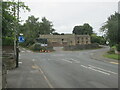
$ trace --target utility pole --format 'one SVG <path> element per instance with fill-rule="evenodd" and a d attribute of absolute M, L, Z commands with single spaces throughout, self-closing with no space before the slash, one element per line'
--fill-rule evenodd
<path fill-rule="evenodd" d="M 14 29 L 14 55 L 16 61 L 16 21 L 14 21 L 14 26 L 15 24 Z M 16 15 L 15 4 L 14 5 L 14 17 L 16 17 Z M 14 0 L 13 1 L 14 3 Z"/>
<path fill-rule="evenodd" d="M 18 38 L 19 25 L 19 0 L 18 1 L 17 14 L 17 24 L 16 37 L 16 69 L 19 65 L 19 51 Z"/>

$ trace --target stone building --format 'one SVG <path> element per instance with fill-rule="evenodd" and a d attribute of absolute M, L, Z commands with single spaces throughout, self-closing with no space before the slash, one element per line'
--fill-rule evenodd
<path fill-rule="evenodd" d="M 48 45 L 57 46 L 64 46 L 71 45 L 84 44 L 91 44 L 90 36 L 88 35 L 80 35 L 70 34 L 66 34 L 64 35 L 40 35 L 39 39 L 40 38 L 42 38 L 47 39 L 48 43 Z"/>

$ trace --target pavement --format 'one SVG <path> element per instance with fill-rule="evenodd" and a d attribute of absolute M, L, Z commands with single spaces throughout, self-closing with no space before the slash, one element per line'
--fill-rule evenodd
<path fill-rule="evenodd" d="M 2 62 L 1 61 L 3 60 L 0 60 L 0 90 L 2 89 Z"/>
<path fill-rule="evenodd" d="M 30 51 L 23 48 L 21 48 L 19 64 L 19 68 L 18 68 L 8 71 L 7 80 L 8 84 L 8 88 L 118 88 L 118 64 L 116 63 L 110 63 L 116 61 L 111 59 L 107 60 L 107 59 L 99 55 L 98 55 L 100 51 L 102 53 L 109 49 L 106 46 L 105 48 L 94 50 L 73 51 L 64 51 L 60 50 L 63 48 L 54 48 L 59 51 L 57 51 L 49 53 L 39 53 Z"/>
<path fill-rule="evenodd" d="M 94 52 L 93 50 L 91 57 L 92 59 L 99 60 L 106 62 L 110 62 L 116 64 L 120 63 L 118 61 L 118 60 L 108 58 L 103 56 L 103 55 L 107 54 L 107 50 L 108 52 L 110 48 L 107 46 L 102 46 L 104 47 L 96 52 L 97 51 Z"/>
<path fill-rule="evenodd" d="M 2 50 L 0 46 L 0 90 L 2 89 Z"/>

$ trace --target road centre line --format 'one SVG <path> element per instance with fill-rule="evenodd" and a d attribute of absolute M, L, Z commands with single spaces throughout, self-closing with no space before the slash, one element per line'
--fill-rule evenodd
<path fill-rule="evenodd" d="M 92 66 L 94 65 L 89 65 L 90 67 L 98 69 L 104 71 L 115 74 L 119 74 L 108 70 L 106 70 L 98 67 Z"/>
<path fill-rule="evenodd" d="M 79 63 L 81 62 L 72 58 L 70 58 L 71 60 L 77 62 L 75 63 Z"/>
<path fill-rule="evenodd" d="M 91 67 L 83 65 L 80 65 L 83 67 L 87 69 L 89 69 L 95 71 L 108 75 L 109 75 L 111 74 L 98 70 L 97 70 Z"/>
<path fill-rule="evenodd" d="M 35 59 L 32 59 L 32 61 L 35 61 Z"/>
<path fill-rule="evenodd" d="M 81 64 L 82 67 L 87 68 L 89 67 L 82 65 Z"/>
<path fill-rule="evenodd" d="M 88 67 L 89 69 L 100 72 L 101 73 L 108 75 L 109 75 L 111 74 L 98 70 L 97 70 L 91 67 Z"/>
<path fill-rule="evenodd" d="M 60 59 L 67 62 L 72 63 L 71 61 L 64 59 Z"/>

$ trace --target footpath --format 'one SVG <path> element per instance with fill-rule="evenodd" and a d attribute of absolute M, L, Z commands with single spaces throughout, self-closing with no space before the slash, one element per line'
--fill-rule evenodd
<path fill-rule="evenodd" d="M 2 89 L 2 60 L 0 58 L 0 90 Z"/>
<path fill-rule="evenodd" d="M 31 56 L 29 55 L 34 55 L 34 53 L 30 52 L 26 52 L 26 50 L 23 51 L 25 52 L 21 52 L 20 55 L 19 63 L 19 67 L 12 70 L 9 70 L 7 76 L 7 88 L 50 88 L 47 83 L 43 76 L 43 73 L 39 70 L 38 66 L 36 66 L 32 59 L 33 58 L 28 58 Z"/>
<path fill-rule="evenodd" d="M 2 79 L 3 81 L 2 76 L 2 50 L 0 46 L 0 90 L 2 89 Z"/>
<path fill-rule="evenodd" d="M 103 55 L 107 54 L 107 51 L 109 51 L 109 48 L 103 47 L 102 49 L 96 52 L 92 52 L 94 53 L 91 55 L 90 54 L 90 58 L 97 60 L 108 62 L 115 63 L 113 64 L 118 64 L 119 62 L 119 60 L 117 60 L 105 57 Z"/>

